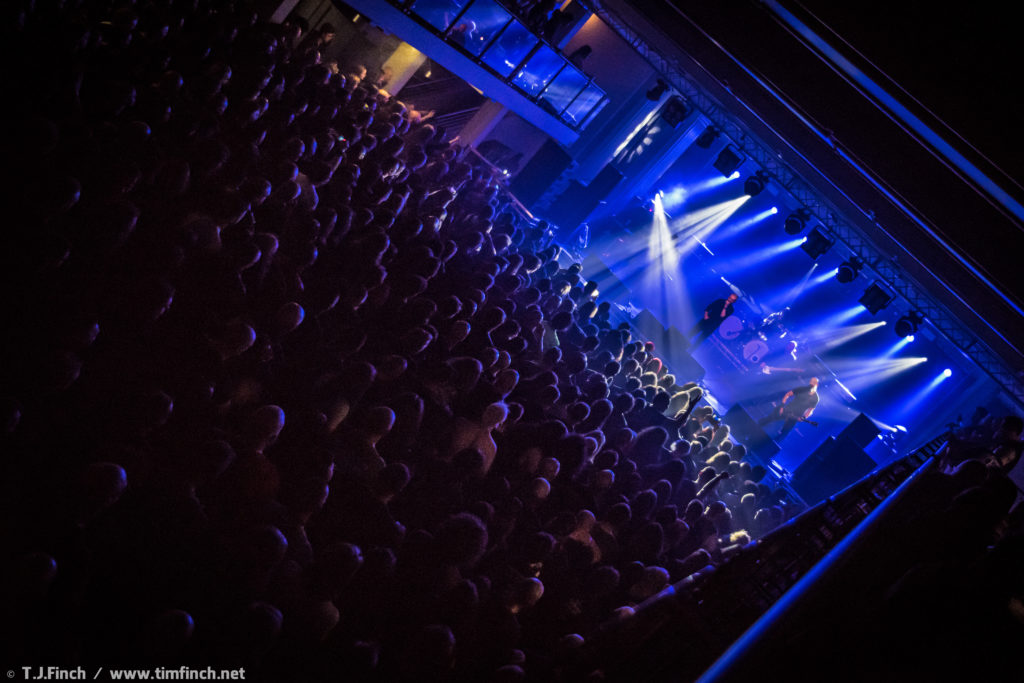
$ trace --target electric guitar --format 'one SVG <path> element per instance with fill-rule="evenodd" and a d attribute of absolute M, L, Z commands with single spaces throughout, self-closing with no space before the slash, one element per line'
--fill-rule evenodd
<path fill-rule="evenodd" d="M 805 373 L 805 369 L 801 368 L 786 368 L 763 365 L 760 368 L 760 372 L 766 375 L 770 375 L 776 373 Z"/>
<path fill-rule="evenodd" d="M 815 427 L 818 427 L 818 422 L 809 419 L 802 416 L 791 417 L 785 413 L 785 405 L 778 406 L 778 416 L 789 419 L 794 419 L 799 422 L 807 423 Z"/>

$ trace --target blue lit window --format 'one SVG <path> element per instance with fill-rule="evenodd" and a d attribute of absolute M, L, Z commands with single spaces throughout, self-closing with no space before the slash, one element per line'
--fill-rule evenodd
<path fill-rule="evenodd" d="M 463 47 L 474 54 L 479 55 L 513 18 L 510 14 L 493 0 L 477 0 L 462 17 L 458 23 L 470 22 L 474 29 L 472 35 L 463 41 Z"/>
<path fill-rule="evenodd" d="M 601 89 L 591 83 L 571 103 L 562 115 L 563 118 L 571 124 L 579 126 L 587 119 L 592 110 L 601 102 L 604 97 L 604 93 Z M 597 107 L 598 112 L 602 107 Z"/>
<path fill-rule="evenodd" d="M 512 81 L 512 82 L 532 97 L 537 96 L 549 82 L 566 64 L 564 58 L 546 46 L 542 46 L 528 61 Z"/>
<path fill-rule="evenodd" d="M 541 101 L 548 106 L 556 114 L 560 114 L 587 85 L 588 81 L 585 76 L 572 66 L 567 66 L 551 81 L 541 96 Z"/>
<path fill-rule="evenodd" d="M 536 36 L 532 34 L 521 24 L 517 20 L 513 20 L 482 56 L 482 61 L 503 77 L 507 77 L 526 56 L 539 41 Z"/>
<path fill-rule="evenodd" d="M 416 0 L 411 8 L 413 12 L 441 31 L 445 30 L 467 3 L 465 0 L 458 2 L 454 0 Z"/>

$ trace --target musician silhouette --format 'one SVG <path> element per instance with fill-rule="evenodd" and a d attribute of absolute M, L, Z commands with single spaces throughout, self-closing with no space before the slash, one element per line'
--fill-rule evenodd
<path fill-rule="evenodd" d="M 730 293 L 726 299 L 718 299 L 709 304 L 704 311 L 703 316 L 688 333 L 686 337 L 692 347 L 696 347 L 713 334 L 722 324 L 724 320 L 733 314 L 734 310 L 733 304 L 737 301 L 738 297 L 735 293 Z"/>
<path fill-rule="evenodd" d="M 779 420 L 786 420 L 776 440 L 782 441 L 799 421 L 808 421 L 819 402 L 819 395 L 817 390 L 819 383 L 818 377 L 812 377 L 807 385 L 797 387 L 787 392 L 783 397 L 780 405 L 773 409 L 772 413 L 759 421 L 759 425 L 763 426 Z"/>

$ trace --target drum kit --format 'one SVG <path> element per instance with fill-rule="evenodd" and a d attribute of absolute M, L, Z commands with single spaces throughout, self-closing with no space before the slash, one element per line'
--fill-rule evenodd
<path fill-rule="evenodd" d="M 787 336 L 788 332 L 782 322 L 784 311 L 779 311 L 752 322 L 745 321 L 740 315 L 734 314 L 723 321 L 718 330 L 718 334 L 723 344 L 736 355 L 742 357 L 745 362 L 754 367 L 759 367 L 771 351 L 770 340 L 780 340 Z"/>

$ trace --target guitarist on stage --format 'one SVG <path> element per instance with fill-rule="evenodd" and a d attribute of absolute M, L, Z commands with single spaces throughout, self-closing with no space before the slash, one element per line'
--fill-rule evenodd
<path fill-rule="evenodd" d="M 758 422 L 762 426 L 780 420 L 786 420 L 777 438 L 781 442 L 799 421 L 810 422 L 810 418 L 819 401 L 818 387 L 819 381 L 817 377 L 812 377 L 807 385 L 794 388 L 785 394 L 780 405 L 773 409 L 772 413 Z"/>

